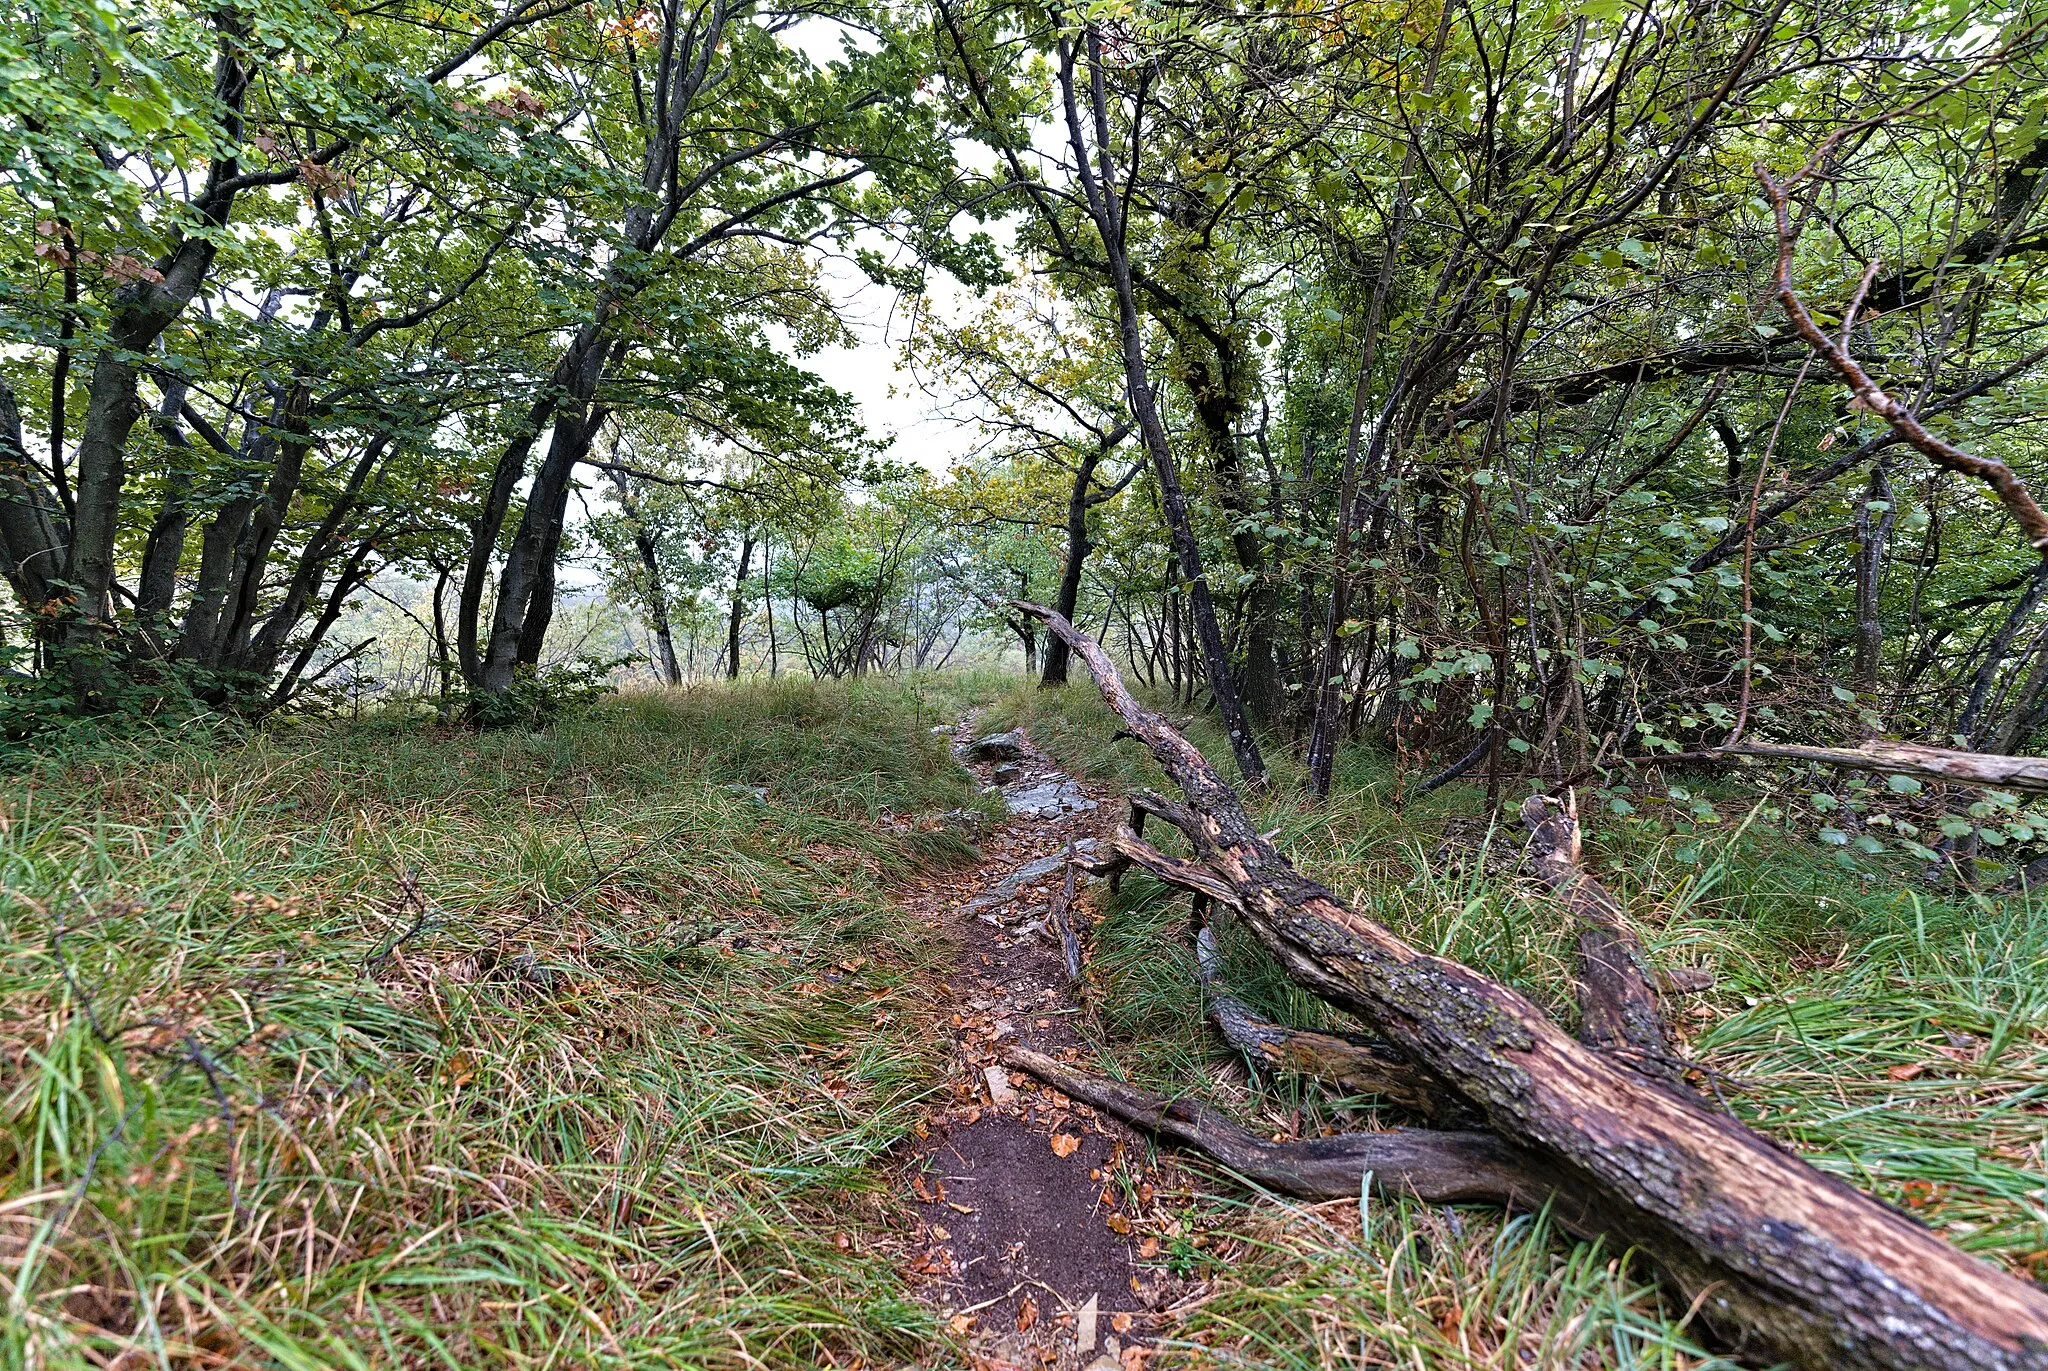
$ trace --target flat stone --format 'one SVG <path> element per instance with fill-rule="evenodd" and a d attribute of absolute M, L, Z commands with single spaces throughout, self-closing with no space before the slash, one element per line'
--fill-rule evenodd
<path fill-rule="evenodd" d="M 1059 818 L 1062 814 L 1094 811 L 1098 803 L 1087 796 L 1080 786 L 1069 778 L 1004 791 L 1004 800 L 1013 814 L 1046 819 Z"/>
<path fill-rule="evenodd" d="M 1006 878 L 1001 884 L 1013 890 L 1032 880 L 1059 870 L 1064 863 L 1064 855 L 1056 854 L 1029 861 Z"/>
<path fill-rule="evenodd" d="M 1064 863 L 1064 854 L 1056 854 L 1031 860 L 1002 878 L 986 892 L 963 906 L 964 912 L 976 912 L 1005 904 L 1014 899 L 1025 884 L 1059 870 Z"/>

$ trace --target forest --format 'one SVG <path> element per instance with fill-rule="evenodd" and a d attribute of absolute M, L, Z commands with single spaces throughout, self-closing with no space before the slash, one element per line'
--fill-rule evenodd
<path fill-rule="evenodd" d="M 2048 11 L 1895 0 L 1849 12 L 1803 0 L 830 0 L 14 0 L 0 19 L 0 1324 L 6 1364 L 26 1367 L 1437 1368 L 2048 1368 L 2048 461 Z"/>

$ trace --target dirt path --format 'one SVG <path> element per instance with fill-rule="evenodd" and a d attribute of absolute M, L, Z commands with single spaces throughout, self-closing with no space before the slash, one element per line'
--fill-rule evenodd
<path fill-rule="evenodd" d="M 904 892 L 905 905 L 944 931 L 957 953 L 952 974 L 938 989 L 950 1007 L 957 1049 L 952 1101 L 929 1119 L 927 1135 L 901 1174 L 907 1198 L 918 1218 L 913 1259 L 927 1299 L 969 1339 L 976 1371 L 1133 1371 L 1148 1364 L 1152 1339 L 1170 1306 L 1192 1292 L 1162 1268 L 1158 1199 L 1167 1186 L 1153 1168 L 1147 1144 L 1116 1123 L 995 1064 L 999 1048 L 1016 1042 L 1069 1060 L 1081 1054 L 1086 1008 L 1070 985 L 1058 931 L 1045 925 L 1049 906 L 1062 881 L 1068 843 L 1083 855 L 1114 826 L 1117 797 L 1076 782 L 1017 733 L 973 747 L 972 715 L 955 733 L 955 752 L 989 785 L 999 786 L 1012 816 L 982 842 L 983 860 L 973 871 L 944 873 Z M 1085 935 L 1093 899 L 1086 876 L 1077 878 L 1074 916 Z"/>

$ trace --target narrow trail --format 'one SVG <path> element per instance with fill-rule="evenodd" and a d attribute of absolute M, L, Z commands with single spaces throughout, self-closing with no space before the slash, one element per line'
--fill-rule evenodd
<path fill-rule="evenodd" d="M 1158 1174 L 1148 1143 L 1114 1121 L 995 1063 L 999 1049 L 1016 1043 L 1071 1060 L 1083 1052 L 1086 1006 L 1069 980 L 1060 933 L 1047 919 L 1063 881 L 1067 846 L 1084 856 L 1114 827 L 1117 797 L 1070 778 L 1020 733 L 976 736 L 972 713 L 953 730 L 955 754 L 990 786 L 999 787 L 1011 816 L 981 842 L 983 860 L 972 871 L 940 873 L 901 892 L 905 907 L 929 920 L 956 950 L 954 968 L 938 989 L 956 1035 L 952 1098 L 936 1111 L 901 1173 L 906 1199 L 917 1217 L 912 1259 L 925 1298 L 968 1339 L 975 1371 L 1139 1371 L 1150 1360 L 1152 1337 L 1197 1287 L 1169 1275 L 1158 1258 L 1173 1223 L 1160 1206 L 1172 1182 Z M 1072 917 L 1085 940 L 1092 908 L 1091 879 L 1077 873 Z"/>

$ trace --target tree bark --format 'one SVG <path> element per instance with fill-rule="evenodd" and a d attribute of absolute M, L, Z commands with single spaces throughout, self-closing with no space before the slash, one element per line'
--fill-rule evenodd
<path fill-rule="evenodd" d="M 1520 813 L 1531 834 L 1525 861 L 1578 922 L 1578 999 L 1581 1011 L 1580 1040 L 1597 1051 L 1622 1054 L 1642 1074 L 1678 1083 L 1685 1065 L 1671 1039 L 1650 962 L 1619 901 L 1580 865 L 1580 832 L 1575 814 L 1540 795 L 1525 800 Z"/>
<path fill-rule="evenodd" d="M 753 531 L 749 530 L 743 536 L 742 546 L 737 565 L 727 627 L 726 674 L 729 680 L 737 680 L 740 673 L 741 630 L 745 612 L 745 589 L 756 539 Z"/>
<path fill-rule="evenodd" d="M 1068 640 L 1127 729 L 1144 743 L 1189 801 L 1164 814 L 1190 841 L 1192 860 L 1168 858 L 1125 830 L 1117 849 L 1162 878 L 1225 902 L 1298 984 L 1364 1021 L 1409 1059 L 1445 1079 L 1507 1146 L 1532 1152 L 1613 1238 L 1646 1252 L 1719 1334 L 1764 1354 L 1810 1367 L 2007 1371 L 2048 1367 L 2048 1293 L 1962 1253 L 1904 1216 L 1805 1164 L 1773 1143 L 1562 1032 L 1522 995 L 1456 962 L 1421 952 L 1301 874 L 1258 832 L 1233 791 L 1193 746 L 1129 695 L 1101 647 L 1044 607 L 1020 605 Z"/>

